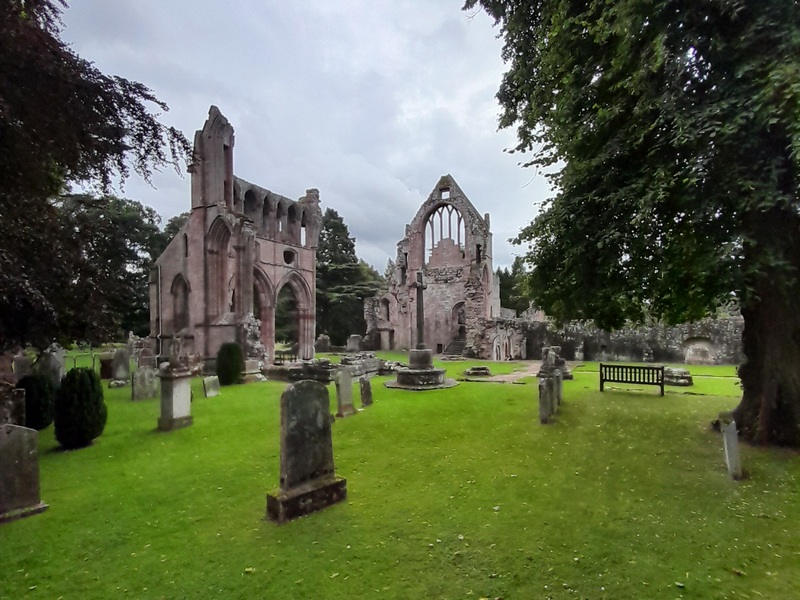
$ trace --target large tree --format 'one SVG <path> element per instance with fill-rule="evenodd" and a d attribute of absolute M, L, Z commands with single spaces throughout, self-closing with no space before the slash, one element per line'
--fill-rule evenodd
<path fill-rule="evenodd" d="M 335 345 L 344 345 L 350 334 L 364 334 L 366 327 L 363 314 L 363 302 L 366 297 L 374 295 L 383 283 L 383 279 L 375 269 L 357 258 L 355 250 L 355 239 L 350 237 L 348 228 L 343 219 L 336 210 L 329 208 L 323 213 L 321 230 L 317 249 L 316 310 L 317 332 L 327 334 Z"/>
<path fill-rule="evenodd" d="M 791 0 L 614 0 L 563 1 L 467 0 L 465 9 L 481 5 L 501 26 L 507 70 L 498 93 L 502 127 L 517 127 L 519 143 L 515 150 L 535 152 L 530 164 L 549 166 L 560 160 L 565 165 L 553 179 L 557 192 L 539 216 L 521 232 L 517 241 L 530 245 L 526 259 L 533 267 L 529 283 L 535 302 L 557 319 L 592 318 L 602 327 L 615 328 L 629 320 L 660 319 L 672 323 L 700 318 L 732 299 L 739 304 L 745 323 L 743 342 L 746 363 L 739 368 L 744 394 L 733 414 L 743 436 L 756 442 L 800 446 L 800 315 L 795 300 L 800 294 L 800 222 L 798 196 L 798 160 L 800 148 L 800 4 Z"/>
<path fill-rule="evenodd" d="M 7 0 L 0 4 L 0 350 L 27 343 L 43 344 L 48 340 L 73 334 L 76 316 L 62 301 L 59 282 L 72 281 L 69 241 L 60 236 L 57 207 L 50 201 L 70 183 L 92 183 L 106 191 L 113 181 L 124 180 L 131 169 L 148 180 L 153 170 L 169 164 L 177 168 L 190 152 L 189 142 L 179 131 L 161 124 L 153 111 L 168 110 L 149 89 L 137 82 L 104 74 L 76 54 L 60 39 L 60 12 L 66 5 L 62 0 Z M 94 298 L 87 298 L 86 307 L 93 306 Z"/>

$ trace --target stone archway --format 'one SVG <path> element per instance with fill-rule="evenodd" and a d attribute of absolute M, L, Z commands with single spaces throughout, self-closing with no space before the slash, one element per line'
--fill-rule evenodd
<path fill-rule="evenodd" d="M 267 354 L 268 360 L 272 360 L 274 356 L 274 346 L 275 300 L 276 296 L 274 287 L 269 278 L 260 268 L 255 266 L 253 276 L 253 314 L 260 322 L 260 338 L 265 350 Z"/>
<path fill-rule="evenodd" d="M 314 356 L 315 305 L 310 286 L 299 273 L 293 272 L 281 281 L 275 292 L 275 304 L 281 291 L 285 286 L 289 286 L 294 296 L 296 303 L 298 358 L 305 360 L 311 360 Z"/>

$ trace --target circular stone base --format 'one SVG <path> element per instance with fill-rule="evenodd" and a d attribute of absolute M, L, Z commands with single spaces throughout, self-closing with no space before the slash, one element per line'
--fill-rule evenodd
<path fill-rule="evenodd" d="M 405 368 L 397 370 L 397 377 L 396 381 L 389 381 L 384 384 L 387 388 L 404 389 L 414 391 L 422 391 L 436 389 L 441 389 L 453 387 L 459 383 L 454 380 L 445 378 L 446 369 L 419 369 Z"/>
<path fill-rule="evenodd" d="M 432 355 L 433 357 L 432 350 L 428 349 L 411 349 L 409 352 L 409 366 L 411 370 L 433 370 Z"/>

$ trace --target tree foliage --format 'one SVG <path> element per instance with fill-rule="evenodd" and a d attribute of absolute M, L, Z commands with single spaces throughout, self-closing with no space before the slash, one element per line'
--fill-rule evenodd
<path fill-rule="evenodd" d="M 528 309 L 529 305 L 526 295 L 526 274 L 522 257 L 518 256 L 514 259 L 511 269 L 498 267 L 496 270 L 496 276 L 499 282 L 501 306 L 505 308 L 513 309 L 519 314 Z"/>
<path fill-rule="evenodd" d="M 376 270 L 356 256 L 354 238 L 350 237 L 349 230 L 342 217 L 333 208 L 328 208 L 323 215 L 322 224 L 317 252 L 316 301 L 317 334 L 327 333 L 334 345 L 345 345 L 348 335 L 365 333 L 366 326 L 363 315 L 363 304 L 364 298 L 374 295 L 385 281 Z"/>
<path fill-rule="evenodd" d="M 132 170 L 148 180 L 153 171 L 170 164 L 176 168 L 190 153 L 190 143 L 179 131 L 161 124 L 151 108 L 162 112 L 168 109 L 145 85 L 119 77 L 106 75 L 75 53 L 60 39 L 60 12 L 66 4 L 57 0 L 10 0 L 0 4 L 0 348 L 29 343 L 45 346 L 52 340 L 69 338 L 84 326 L 87 319 L 103 319 L 101 312 L 82 316 L 75 301 L 83 297 L 70 285 L 84 273 L 70 271 L 76 264 L 77 247 L 60 222 L 61 214 L 58 203 L 51 201 L 70 183 L 91 183 L 106 191 L 114 180 L 124 181 Z M 93 297 L 86 296 L 86 310 L 102 308 L 102 304 L 92 304 Z M 59 295 L 68 294 L 67 303 Z"/>
<path fill-rule="evenodd" d="M 800 326 L 788 299 L 797 295 L 800 246 L 798 210 L 798 159 L 800 148 L 800 7 L 789 0 L 676 2 L 663 0 L 555 1 L 467 0 L 466 9 L 481 4 L 501 26 L 508 69 L 497 96 L 502 107 L 501 127 L 516 126 L 519 142 L 514 151 L 534 151 L 530 165 L 549 166 L 561 160 L 565 167 L 553 177 L 557 192 L 541 214 L 519 234 L 518 242 L 529 245 L 526 261 L 533 266 L 528 284 L 535 302 L 557 319 L 592 318 L 603 327 L 616 328 L 627 320 L 662 319 L 672 323 L 700 318 L 732 298 L 740 303 L 745 321 L 744 350 L 749 360 L 741 372 L 745 396 L 735 415 L 745 437 L 800 446 L 800 384 L 787 368 L 800 357 L 797 342 L 790 340 Z"/>

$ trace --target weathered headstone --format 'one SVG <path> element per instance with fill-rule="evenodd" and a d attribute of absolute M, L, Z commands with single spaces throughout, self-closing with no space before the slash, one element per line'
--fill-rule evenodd
<path fill-rule="evenodd" d="M 362 407 L 367 407 L 373 404 L 373 400 L 371 383 L 369 377 L 366 375 L 362 375 L 359 379 L 360 396 L 361 400 Z"/>
<path fill-rule="evenodd" d="M 149 347 L 143 347 L 139 352 L 137 358 L 137 365 L 139 368 L 144 367 L 148 367 L 153 368 L 157 367 L 156 363 L 156 359 L 152 351 Z"/>
<path fill-rule="evenodd" d="M 7 383 L 0 382 L 0 425 L 8 424 L 13 425 L 26 426 L 25 390 L 16 388 L 14 386 Z"/>
<path fill-rule="evenodd" d="M 278 490 L 267 495 L 267 518 L 281 523 L 314 512 L 345 499 L 347 494 L 346 479 L 335 476 L 328 389 L 317 381 L 306 380 L 288 385 L 281 397 L 281 431 L 280 486 Z"/>
<path fill-rule="evenodd" d="M 131 380 L 131 392 L 132 400 L 143 400 L 157 397 L 159 394 L 159 382 L 158 371 L 154 368 L 140 366 L 133 374 Z"/>
<path fill-rule="evenodd" d="M 114 353 L 112 360 L 112 377 L 108 387 L 123 387 L 128 385 L 130 377 L 130 355 L 126 347 L 122 347 L 117 349 Z"/>
<path fill-rule="evenodd" d="M 733 479 L 737 480 L 742 478 L 742 471 L 739 452 L 739 443 L 737 430 L 735 421 L 726 422 L 721 420 L 721 426 L 726 464 L 729 473 Z"/>
<path fill-rule="evenodd" d="M 208 398 L 209 397 L 215 397 L 220 395 L 220 385 L 219 380 L 217 376 L 210 376 L 208 377 L 204 377 L 203 380 L 204 396 Z"/>
<path fill-rule="evenodd" d="M 35 430 L 15 425 L 4 424 L 0 426 L 0 522 L 3 522 L 39 513 L 47 509 L 47 505 L 41 502 L 40 493 L 38 454 L 38 434 Z"/>
<path fill-rule="evenodd" d="M 693 386 L 693 379 L 690 373 L 687 369 L 678 368 L 664 367 L 664 384 L 672 386 Z"/>
<path fill-rule="evenodd" d="M 337 373 L 334 380 L 337 398 L 337 410 L 336 417 L 342 418 L 358 414 L 353 404 L 352 389 L 352 378 L 348 368 L 342 368 Z"/>
<path fill-rule="evenodd" d="M 350 335 L 347 340 L 346 345 L 346 352 L 360 352 L 362 348 L 362 337 L 359 335 Z"/>
<path fill-rule="evenodd" d="M 56 344 L 53 344 L 39 356 L 32 366 L 32 371 L 37 374 L 44 376 L 51 380 L 54 387 L 58 388 L 65 373 L 64 361 L 65 357 L 65 350 Z"/>
<path fill-rule="evenodd" d="M 100 376 L 101 380 L 108 380 L 112 379 L 113 373 L 113 359 L 114 353 L 106 351 L 99 354 Z"/>
<path fill-rule="evenodd" d="M 159 376 L 161 388 L 161 415 L 158 421 L 158 430 L 169 431 L 190 426 L 193 421 L 191 414 L 191 374 L 182 364 L 172 365 L 168 362 L 164 362 L 159 369 Z"/>
<path fill-rule="evenodd" d="M 32 372 L 32 360 L 27 355 L 21 354 L 16 354 L 13 359 L 13 368 L 17 381 L 28 375 Z"/>
<path fill-rule="evenodd" d="M 317 339 L 315 343 L 315 352 L 330 352 L 331 348 L 330 337 L 325 334 L 320 334 Z"/>
<path fill-rule="evenodd" d="M 545 424 L 549 423 L 552 413 L 552 399 L 550 393 L 551 388 L 548 384 L 549 378 L 541 378 L 538 382 L 538 395 L 539 417 L 540 424 Z"/>

